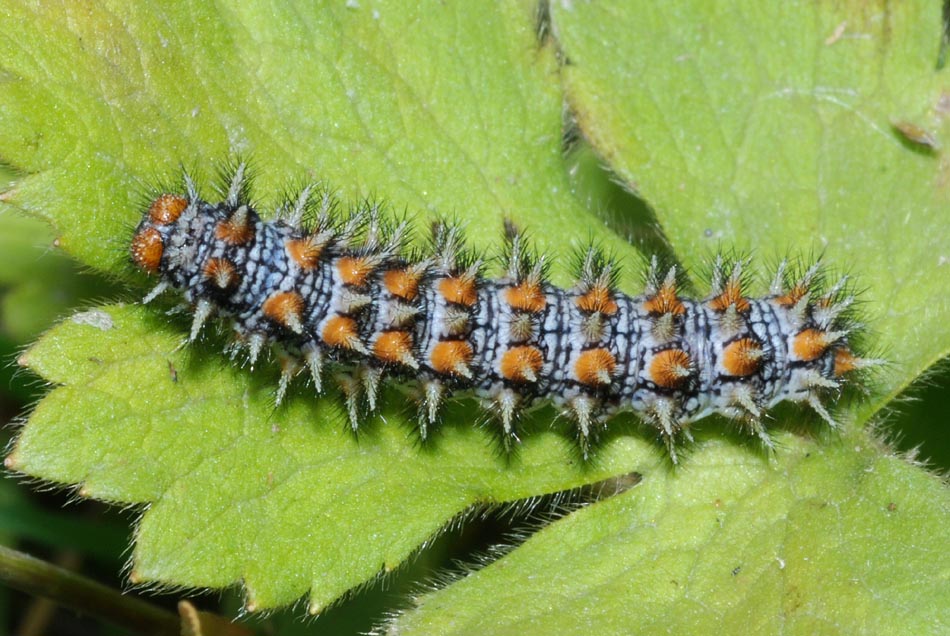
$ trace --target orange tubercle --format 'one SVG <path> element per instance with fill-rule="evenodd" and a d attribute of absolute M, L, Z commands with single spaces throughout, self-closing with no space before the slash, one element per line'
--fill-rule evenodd
<path fill-rule="evenodd" d="M 315 243 L 313 237 L 307 237 L 303 238 L 286 240 L 285 247 L 286 251 L 290 258 L 295 261 L 300 268 L 304 270 L 309 270 L 315 268 L 319 263 L 319 259 L 322 252 L 322 246 Z"/>
<path fill-rule="evenodd" d="M 176 221 L 187 207 L 188 201 L 183 197 L 171 194 L 163 194 L 154 200 L 149 207 L 148 212 L 149 218 L 153 223 L 161 225 L 168 225 Z"/>
<path fill-rule="evenodd" d="M 826 332 L 813 328 L 809 328 L 800 332 L 794 337 L 793 346 L 794 355 L 800 360 L 805 361 L 812 361 L 824 355 L 831 343 L 828 338 Z"/>
<path fill-rule="evenodd" d="M 351 256 L 345 256 L 338 259 L 336 263 L 336 267 L 344 284 L 361 287 L 365 285 L 369 276 L 373 270 L 372 264 L 364 258 Z"/>
<path fill-rule="evenodd" d="M 235 211 L 229 219 L 219 222 L 215 229 L 215 235 L 217 239 L 233 245 L 242 245 L 250 241 L 253 236 L 253 230 L 248 217 L 248 212 L 246 207 L 243 206 Z"/>
<path fill-rule="evenodd" d="M 546 299 L 540 285 L 526 281 L 516 286 L 505 289 L 505 299 L 512 308 L 535 313 L 543 311 L 546 305 Z"/>
<path fill-rule="evenodd" d="M 405 269 L 393 269 L 385 272 L 383 276 L 383 284 L 390 293 L 397 297 L 407 300 L 413 300 L 417 295 L 420 276 Z"/>
<path fill-rule="evenodd" d="M 747 299 L 743 297 L 740 285 L 734 281 L 730 281 L 726 285 L 722 293 L 712 299 L 709 303 L 710 307 L 715 311 L 720 312 L 725 312 L 729 307 L 734 305 L 736 309 L 739 313 L 744 313 L 749 311 L 750 305 Z"/>
<path fill-rule="evenodd" d="M 279 292 L 270 296 L 262 305 L 262 311 L 265 316 L 278 323 L 297 332 L 302 331 L 301 323 L 304 306 L 304 301 L 301 295 L 295 292 Z"/>
<path fill-rule="evenodd" d="M 521 346 L 510 349 L 503 354 L 501 362 L 501 374 L 509 380 L 523 382 L 537 382 L 537 376 L 543 365 L 543 355 L 540 349 L 530 346 Z"/>
<path fill-rule="evenodd" d="M 322 331 L 321 336 L 324 342 L 331 346 L 352 349 L 358 341 L 358 331 L 356 321 L 349 317 L 336 315 L 330 318 L 326 323 Z"/>
<path fill-rule="evenodd" d="M 649 365 L 649 376 L 656 385 L 669 389 L 676 389 L 682 387 L 692 373 L 690 356 L 684 351 L 679 349 L 670 349 L 661 351 L 654 356 Z"/>
<path fill-rule="evenodd" d="M 226 289 L 234 285 L 237 281 L 237 276 L 234 265 L 232 262 L 225 258 L 213 258 L 208 260 L 203 270 L 205 277 L 212 281 L 220 289 Z"/>
<path fill-rule="evenodd" d="M 463 340 L 453 340 L 451 341 L 441 341 L 434 346 L 430 356 L 430 365 L 436 372 L 448 375 L 453 375 L 470 378 L 471 374 L 467 366 L 473 355 L 472 345 Z"/>
<path fill-rule="evenodd" d="M 840 348 L 835 351 L 834 372 L 835 376 L 839 377 L 857 369 L 859 366 L 859 359 L 847 348 Z"/>
<path fill-rule="evenodd" d="M 654 296 L 645 301 L 644 306 L 644 310 L 651 314 L 660 315 L 669 313 L 679 315 L 685 313 L 685 307 L 676 294 L 676 289 L 674 285 L 663 285 Z"/>
<path fill-rule="evenodd" d="M 785 294 L 776 298 L 775 297 L 775 302 L 781 306 L 786 307 L 792 307 L 798 303 L 809 291 L 807 287 L 799 284 L 797 284 Z"/>
<path fill-rule="evenodd" d="M 723 367 L 729 375 L 739 377 L 749 376 L 757 372 L 760 368 L 762 363 L 763 351 L 761 346 L 755 339 L 746 337 L 732 342 L 724 348 L 721 362 Z"/>
<path fill-rule="evenodd" d="M 617 303 L 611 297 L 609 288 L 602 286 L 597 286 L 575 300 L 577 307 L 583 311 L 591 313 L 598 312 L 607 315 L 612 315 L 616 313 L 618 309 Z"/>
<path fill-rule="evenodd" d="M 609 384 L 613 373 L 616 367 L 616 360 L 609 350 L 601 348 L 584 351 L 580 354 L 575 364 L 575 375 L 580 383 L 593 386 Z"/>
<path fill-rule="evenodd" d="M 164 244 L 160 233 L 156 228 L 147 227 L 135 235 L 132 241 L 131 248 L 131 254 L 134 262 L 142 269 L 149 273 L 156 273 L 159 269 L 164 249 Z"/>
<path fill-rule="evenodd" d="M 380 334 L 377 338 L 373 346 L 374 355 L 379 359 L 387 362 L 405 364 L 413 359 L 411 358 L 412 344 L 412 337 L 409 332 L 401 331 L 387 331 Z"/>
<path fill-rule="evenodd" d="M 439 293 L 444 297 L 446 301 L 467 306 L 471 306 L 475 304 L 477 297 L 475 282 L 472 277 L 463 275 L 443 278 L 439 282 Z"/>

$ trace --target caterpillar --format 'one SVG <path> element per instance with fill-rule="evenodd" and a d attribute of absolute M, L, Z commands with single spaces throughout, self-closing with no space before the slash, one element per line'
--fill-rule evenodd
<path fill-rule="evenodd" d="M 676 438 L 690 438 L 689 424 L 715 413 L 737 420 L 770 449 L 773 445 L 763 421 L 768 410 L 785 400 L 805 404 L 832 427 L 836 424 L 821 398 L 835 398 L 852 373 L 875 363 L 852 352 L 857 325 L 848 313 L 854 299 L 845 276 L 825 291 L 818 263 L 794 275 L 786 260 L 779 265 L 768 294 L 757 299 L 744 294 L 744 259 L 716 259 L 709 296 L 699 300 L 682 297 L 676 266 L 663 271 L 653 258 L 642 295 L 633 297 L 616 290 L 617 264 L 593 246 L 579 256 L 576 285 L 564 290 L 549 283 L 547 260 L 533 256 L 522 233 L 508 226 L 504 275 L 487 278 L 483 261 L 466 248 L 458 225 L 436 223 L 428 251 L 409 255 L 405 248 L 407 223 L 387 223 L 369 203 L 341 215 L 333 198 L 308 187 L 279 207 L 274 220 L 263 220 L 250 200 L 245 164 L 224 175 L 220 202 L 203 201 L 193 180 L 186 173 L 181 192 L 164 192 L 150 201 L 131 241 L 131 261 L 159 281 L 143 302 L 174 289 L 194 311 L 189 341 L 195 341 L 213 313 L 230 321 L 234 334 L 232 353 L 245 350 L 252 367 L 266 348 L 273 351 L 282 368 L 275 401 L 280 404 L 292 379 L 306 368 L 318 393 L 329 370 L 340 386 L 352 428 L 357 430 L 364 409 L 376 410 L 381 380 L 388 377 L 413 386 L 419 402 L 419 431 L 424 440 L 448 396 L 461 393 L 478 397 L 500 424 L 506 444 L 517 439 L 516 421 L 525 408 L 550 401 L 574 422 L 586 457 L 589 437 L 618 411 L 630 411 L 654 427 L 676 462 Z"/>

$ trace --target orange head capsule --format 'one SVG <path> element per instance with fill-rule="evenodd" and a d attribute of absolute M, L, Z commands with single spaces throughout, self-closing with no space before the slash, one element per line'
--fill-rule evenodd
<path fill-rule="evenodd" d="M 150 274 L 158 272 L 164 250 L 164 245 L 162 237 L 159 231 L 152 227 L 143 227 L 133 238 L 131 246 L 131 256 L 136 265 Z"/>
<path fill-rule="evenodd" d="M 154 200 L 150 205 L 148 211 L 148 216 L 151 222 L 157 225 L 169 225 L 175 222 L 181 215 L 183 211 L 187 208 L 188 202 L 186 198 L 177 195 L 167 194 L 163 194 Z"/>

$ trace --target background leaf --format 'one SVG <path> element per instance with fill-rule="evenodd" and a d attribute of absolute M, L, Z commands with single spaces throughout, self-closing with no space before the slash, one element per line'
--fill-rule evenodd
<path fill-rule="evenodd" d="M 215 163 L 237 155 L 250 156 L 265 209 L 288 182 L 325 178 L 348 199 L 375 193 L 416 214 L 422 235 L 426 217 L 442 213 L 468 222 L 478 248 L 497 246 L 504 216 L 533 230 L 544 251 L 560 257 L 592 236 L 637 268 L 638 255 L 621 237 L 650 235 L 642 208 L 627 228 L 615 234 L 593 212 L 617 194 L 594 186 L 575 197 L 562 150 L 562 80 L 583 134 L 653 208 L 679 260 L 691 266 L 723 244 L 782 253 L 826 246 L 831 261 L 852 267 L 867 286 L 872 324 L 895 363 L 881 378 L 890 396 L 946 351 L 946 268 L 942 268 L 943 154 L 905 139 L 894 125 L 912 124 L 945 140 L 939 73 L 933 72 L 940 35 L 937 3 L 863 8 L 790 3 L 787 10 L 718 3 L 689 8 L 556 2 L 549 7 L 565 64 L 559 71 L 552 40 L 536 40 L 536 8 L 531 2 L 412 7 L 382 2 L 320 5 L 251 3 L 137 8 L 105 3 L 54 8 L 11 6 L 0 18 L 0 157 L 24 172 L 3 202 L 50 218 L 65 249 L 88 265 L 137 283 L 124 261 L 147 185 L 176 177 L 179 161 L 208 177 Z M 496 632 L 574 625 L 584 611 L 607 632 L 628 627 L 643 586 L 657 593 L 636 624 L 706 628 L 721 617 L 770 630 L 769 613 L 745 620 L 760 597 L 787 612 L 792 587 L 800 585 L 808 619 L 853 630 L 869 597 L 914 609 L 913 627 L 945 626 L 947 496 L 935 479 L 888 454 L 861 426 L 886 398 L 854 402 L 840 437 L 816 440 L 798 433 L 799 412 L 780 409 L 775 427 L 780 450 L 773 461 L 716 422 L 706 423 L 682 470 L 672 471 L 650 436 L 619 420 L 592 465 L 580 463 L 574 443 L 547 410 L 534 419 L 516 456 L 499 455 L 489 430 L 473 427 L 469 403 L 454 407 L 434 443 L 421 448 L 396 392 L 379 420 L 350 436 L 333 398 L 314 400 L 303 386 L 287 407 L 271 407 L 274 371 L 234 368 L 219 353 L 220 341 L 177 351 L 187 325 L 152 308 L 115 305 L 80 314 L 49 333 L 26 357 L 31 368 L 58 387 L 38 406 L 6 462 L 21 473 L 79 486 L 81 495 L 149 507 L 137 531 L 133 577 L 154 584 L 220 587 L 241 581 L 255 610 L 288 603 L 308 591 L 312 612 L 399 562 L 469 506 L 531 497 L 634 471 L 645 475 L 644 485 L 556 524 L 515 552 L 408 614 L 396 628 L 448 624 L 503 592 L 524 588 L 537 603 L 515 595 L 490 616 Z M 915 564 L 845 593 L 828 571 L 864 571 L 861 558 Z M 678 597 L 656 583 L 686 562 L 694 574 Z M 741 523 L 717 534 L 709 511 L 718 503 Z M 821 592 L 853 604 L 854 612 L 838 616 Z M 704 65 L 678 74 L 683 46 Z M 930 593 L 909 598 L 904 591 L 919 573 Z M 835 518 L 809 513 L 809 502 L 830 503 Z M 708 590 L 718 590 L 716 612 L 698 609 Z M 869 527 L 894 538 L 888 545 L 867 542 Z M 889 528 L 879 509 L 907 510 Z M 868 485 L 865 468 L 894 475 Z M 832 524 L 838 552 L 821 548 Z M 919 244 L 897 239 L 897 227 L 908 227 Z M 884 626 L 880 604 L 863 615 Z M 779 623 L 804 631 L 817 625 L 803 620 Z M 842 82 L 846 98 L 818 88 Z M 543 611 L 551 598 L 564 600 L 563 611 Z M 778 546 L 788 567 L 773 572 Z M 616 585 L 642 570 L 636 585 Z"/>
<path fill-rule="evenodd" d="M 519 549 L 444 590 L 418 600 L 418 607 L 390 625 L 391 634 L 628 634 L 684 633 L 801 634 L 941 634 L 950 626 L 947 558 L 943 549 L 948 512 L 945 484 L 874 446 L 788 444 L 777 466 L 769 466 L 727 444 L 709 441 L 674 479 L 648 477 L 639 487 L 578 512 L 538 532 Z"/>
<path fill-rule="evenodd" d="M 760 258 L 823 252 L 831 263 L 858 276 L 875 339 L 893 365 L 878 398 L 863 405 L 865 418 L 950 351 L 950 326 L 945 319 L 950 305 L 950 240 L 947 141 L 950 137 L 950 87 L 946 71 L 939 66 L 943 21 L 941 3 L 921 0 L 894 6 L 886 2 L 810 2 L 698 1 L 673 3 L 577 2 L 551 4 L 553 28 L 568 64 L 563 67 L 564 90 L 581 131 L 613 169 L 652 206 L 678 256 L 691 268 L 722 247 L 756 250 Z M 914 132 L 930 139 L 933 146 L 911 140 Z"/>
<path fill-rule="evenodd" d="M 281 189 L 300 181 L 323 179 L 347 197 L 381 196 L 417 214 L 436 212 L 478 225 L 471 239 L 481 247 L 495 246 L 503 217 L 546 229 L 538 240 L 558 253 L 567 251 L 561 239 L 582 226 L 614 248 L 630 251 L 571 196 L 561 157 L 561 99 L 553 50 L 536 45 L 533 4 L 524 1 L 495 7 L 476 5 L 411 8 L 397 2 L 371 7 L 282 3 L 178 4 L 127 13 L 121 3 L 59 8 L 15 4 L 2 17 L 11 30 L 0 41 L 5 77 L 0 124 L 1 157 L 27 174 L 5 198 L 8 203 L 49 217 L 57 227 L 63 247 L 85 263 L 116 274 L 128 275 L 127 242 L 138 217 L 146 184 L 177 178 L 182 163 L 207 178 L 221 162 L 242 154 L 252 160 L 266 207 Z"/>

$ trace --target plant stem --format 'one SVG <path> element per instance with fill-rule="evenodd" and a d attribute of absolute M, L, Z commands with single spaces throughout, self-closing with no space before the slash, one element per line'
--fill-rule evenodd
<path fill-rule="evenodd" d="M 126 596 L 115 590 L 77 574 L 9 548 L 0 545 L 0 582 L 27 593 L 48 598 L 60 604 L 87 614 L 95 615 L 103 620 L 137 633 L 152 636 L 176 636 L 180 633 L 179 618 L 175 614 L 139 599 Z"/>

